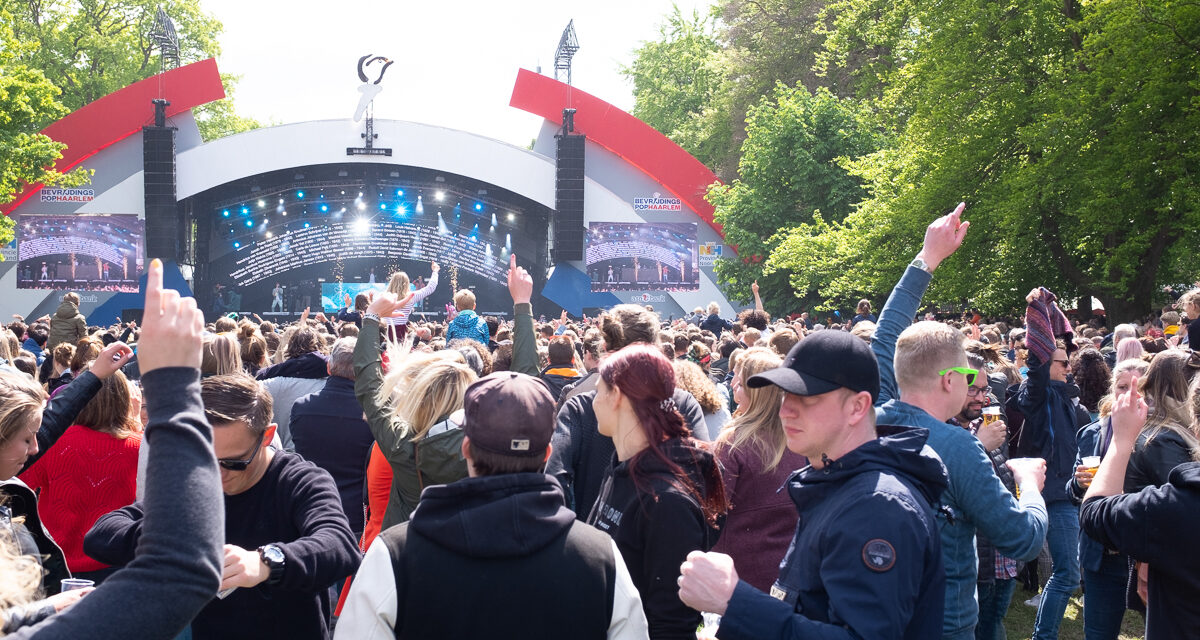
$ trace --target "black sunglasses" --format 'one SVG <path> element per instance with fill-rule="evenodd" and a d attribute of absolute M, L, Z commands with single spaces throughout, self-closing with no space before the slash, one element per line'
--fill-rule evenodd
<path fill-rule="evenodd" d="M 223 468 L 232 471 L 243 471 L 252 463 L 261 447 L 266 432 L 260 434 L 253 448 L 249 453 L 249 457 L 245 459 L 218 459 L 217 462 Z"/>

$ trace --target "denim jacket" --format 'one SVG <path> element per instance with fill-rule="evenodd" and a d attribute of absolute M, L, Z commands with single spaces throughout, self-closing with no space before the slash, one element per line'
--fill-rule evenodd
<path fill-rule="evenodd" d="M 977 439 L 964 429 L 940 421 L 923 410 L 902 401 L 895 378 L 894 355 L 897 337 L 911 322 L 932 277 L 927 271 L 910 266 L 894 289 L 881 313 L 872 344 L 880 369 L 880 398 L 876 408 L 878 424 L 921 427 L 929 431 L 928 444 L 944 462 L 949 476 L 949 487 L 942 495 L 937 517 L 941 536 L 941 547 L 946 575 L 946 598 L 943 623 L 943 635 L 961 634 L 974 628 L 978 618 L 978 605 L 976 600 L 977 562 L 975 535 L 977 529 L 990 539 L 1000 554 L 1023 561 L 1034 560 L 1042 549 L 1049 518 L 1043 498 L 1035 491 L 1024 492 L 1019 502 L 1007 491 L 994 471 L 987 454 Z"/>

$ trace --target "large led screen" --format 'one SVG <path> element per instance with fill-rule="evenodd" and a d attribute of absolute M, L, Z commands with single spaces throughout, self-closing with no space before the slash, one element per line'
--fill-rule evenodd
<path fill-rule="evenodd" d="M 629 223 L 591 222 L 588 229 L 585 261 L 593 292 L 632 291 L 694 291 L 699 289 L 699 272 L 697 266 L 697 223 Z"/>
<path fill-rule="evenodd" d="M 119 214 L 105 215 L 76 215 L 59 216 L 23 215 L 16 222 L 18 262 L 17 269 L 17 285 L 19 289 L 47 289 L 128 292 L 138 292 L 138 277 L 143 267 L 144 255 L 144 222 L 136 215 Z"/>

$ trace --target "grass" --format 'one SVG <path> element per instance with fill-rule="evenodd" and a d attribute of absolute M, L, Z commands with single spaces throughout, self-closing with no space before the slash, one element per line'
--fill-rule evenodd
<path fill-rule="evenodd" d="M 1037 609 L 1023 604 L 1032 595 L 1018 587 L 1015 591 L 1005 622 L 1008 640 L 1026 640 L 1032 637 Z M 1082 597 L 1078 595 L 1072 597 L 1067 607 L 1059 632 L 1059 640 L 1084 640 Z M 1126 611 L 1119 640 L 1144 640 L 1144 620 L 1141 614 L 1131 611 Z"/>

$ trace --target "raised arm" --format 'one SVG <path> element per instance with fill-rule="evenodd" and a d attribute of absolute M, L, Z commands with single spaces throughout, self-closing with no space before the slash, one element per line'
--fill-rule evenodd
<path fill-rule="evenodd" d="M 970 223 L 960 219 L 966 204 L 961 202 L 953 212 L 937 219 L 927 227 L 922 249 L 908 267 L 890 295 L 878 319 L 878 325 L 872 341 L 872 350 L 876 356 L 880 371 L 880 393 L 877 405 L 901 396 L 895 380 L 894 357 L 896 342 L 901 332 L 910 325 L 931 280 L 933 271 L 962 244 Z"/>
<path fill-rule="evenodd" d="M 510 267 L 508 273 L 508 286 L 514 304 L 513 350 L 512 371 L 533 376 L 539 375 L 536 339 L 534 330 L 531 301 L 533 289 L 532 277 L 525 270 L 517 265 L 515 254 L 510 259 Z"/>
<path fill-rule="evenodd" d="M 389 315 L 413 297 L 411 291 L 401 303 L 393 293 L 385 292 L 374 299 L 363 316 L 363 327 L 356 345 L 353 358 L 355 373 L 355 395 L 363 410 L 368 426 L 384 454 L 389 455 L 400 446 L 402 439 L 392 425 L 392 414 L 391 407 L 380 402 L 378 396 L 384 376 L 380 352 L 381 333 L 379 327 L 380 317 Z"/>

